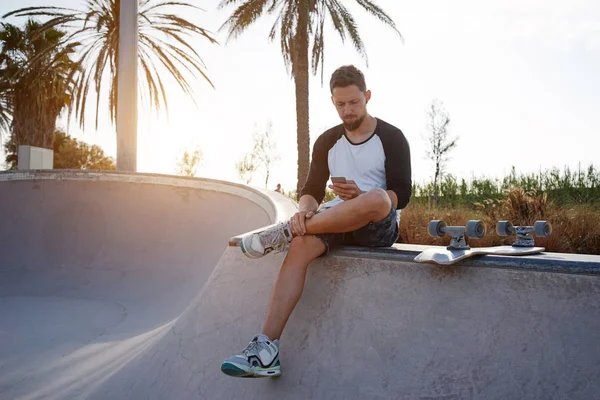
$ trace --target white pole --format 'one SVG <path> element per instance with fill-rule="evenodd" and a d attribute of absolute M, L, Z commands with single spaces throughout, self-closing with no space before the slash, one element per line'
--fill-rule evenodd
<path fill-rule="evenodd" d="M 138 44 L 138 0 L 120 0 L 119 52 L 118 63 L 118 77 L 117 116 L 116 120 L 117 136 L 117 171 L 137 172 L 137 144 L 138 98 L 138 70 L 137 66 Z"/>

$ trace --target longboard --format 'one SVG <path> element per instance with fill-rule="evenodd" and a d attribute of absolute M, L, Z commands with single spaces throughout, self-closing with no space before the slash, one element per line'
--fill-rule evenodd
<path fill-rule="evenodd" d="M 445 248 L 432 248 L 424 251 L 415 257 L 414 261 L 421 263 L 429 263 L 443 265 L 451 265 L 470 257 L 477 255 L 492 255 L 515 256 L 529 255 L 539 253 L 544 251 L 545 247 L 525 247 L 503 246 L 497 246 L 493 247 L 485 247 L 473 248 L 465 250 L 449 250 Z"/>

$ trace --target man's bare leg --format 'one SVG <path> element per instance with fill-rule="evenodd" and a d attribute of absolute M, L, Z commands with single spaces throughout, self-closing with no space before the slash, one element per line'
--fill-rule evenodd
<path fill-rule="evenodd" d="M 285 259 L 281 267 L 274 284 L 271 295 L 269 307 L 262 333 L 266 335 L 273 340 L 279 339 L 289 318 L 302 294 L 303 289 L 308 266 L 311 262 L 324 252 L 326 248 L 322 241 L 315 236 L 309 235 L 296 237 L 293 239 Z"/>
<path fill-rule="evenodd" d="M 327 212 L 317 214 L 305 221 L 306 229 L 306 234 L 314 234 L 340 232 L 340 233 L 354 231 L 371 222 L 379 221 L 383 219 L 389 214 L 391 205 L 390 198 L 385 190 L 381 189 L 373 189 L 366 193 L 351 200 L 346 201 L 327 210 Z"/>
<path fill-rule="evenodd" d="M 325 246 L 321 240 L 314 235 L 319 233 L 334 232 L 347 232 L 355 230 L 369 223 L 384 219 L 390 212 L 390 198 L 384 190 L 372 190 L 356 198 L 338 205 L 305 221 L 307 230 L 305 236 L 297 236 L 293 239 L 285 259 L 277 276 L 272 290 L 268 312 L 263 329 L 263 333 L 273 339 L 279 339 L 289 318 L 301 296 L 308 267 L 310 263 L 325 251 Z"/>
<path fill-rule="evenodd" d="M 305 221 L 306 231 L 304 235 L 293 237 L 290 247 L 274 283 L 271 295 L 268 312 L 262 332 L 273 340 L 279 339 L 289 318 L 302 294 L 308 265 L 325 251 L 325 244 L 314 234 L 333 232 L 347 232 L 355 230 L 369 223 L 382 220 L 389 214 L 391 205 L 390 198 L 386 191 L 381 189 L 374 189 L 354 199 L 346 201 L 324 212 L 315 215 Z"/>

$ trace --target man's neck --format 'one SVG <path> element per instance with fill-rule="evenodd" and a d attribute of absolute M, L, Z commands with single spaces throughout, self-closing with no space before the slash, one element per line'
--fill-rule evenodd
<path fill-rule="evenodd" d="M 359 143 L 367 139 L 374 131 L 376 127 L 377 123 L 377 119 L 371 116 L 372 115 L 367 114 L 364 120 L 360 126 L 356 130 L 352 131 L 346 130 L 346 134 L 349 140 L 354 143 Z"/>

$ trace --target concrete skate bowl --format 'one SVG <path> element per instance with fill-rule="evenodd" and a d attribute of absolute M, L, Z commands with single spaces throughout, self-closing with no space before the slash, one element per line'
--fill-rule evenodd
<path fill-rule="evenodd" d="M 84 398 L 95 393 L 114 376 L 126 365 L 148 350 L 167 333 L 201 290 L 233 236 L 277 221 L 286 205 L 283 199 L 279 205 L 262 192 L 240 185 L 210 180 L 136 174 L 40 171 L 0 173 L 0 399 Z"/>
<path fill-rule="evenodd" d="M 161 185 L 138 180 L 151 178 L 124 175 L 120 181 L 107 183 L 92 174 L 78 182 L 57 176 L 50 181 L 38 172 L 26 179 L 0 183 L 0 207 L 2 243 L 0 297 L 0 398 L 15 399 L 345 399 L 596 399 L 600 395 L 600 257 L 552 253 L 520 257 L 482 256 L 448 268 L 412 262 L 424 246 L 398 244 L 389 249 L 344 248 L 316 261 L 310 266 L 303 294 L 281 338 L 282 377 L 274 379 L 237 379 L 224 376 L 219 369 L 222 359 L 240 351 L 262 327 L 273 281 L 285 252 L 253 261 L 242 256 L 235 235 L 284 217 L 285 212 L 274 215 L 275 197 L 232 185 L 253 198 L 248 205 L 239 199 L 224 200 L 234 188 L 222 183 L 217 191 L 185 188 L 188 181 L 163 179 Z M 90 227 L 101 216 L 108 220 L 105 234 Z M 201 227 L 192 221 L 197 213 L 215 218 Z M 263 217 L 252 220 L 241 203 Z M 242 211 L 226 221 L 232 211 L 233 202 Z M 234 226 L 227 235 L 214 227 Z M 86 247 L 86 237 L 95 237 L 95 245 Z M 58 198 L 58 187 L 69 196 Z M 64 238 L 50 234 L 69 231 Z M 215 255 L 204 263 L 204 255 Z"/>

